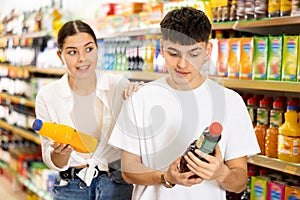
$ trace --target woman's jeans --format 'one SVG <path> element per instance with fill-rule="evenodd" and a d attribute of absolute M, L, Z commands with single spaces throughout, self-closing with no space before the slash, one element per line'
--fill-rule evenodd
<path fill-rule="evenodd" d="M 93 179 L 90 187 L 87 187 L 84 182 L 83 182 L 78 178 L 66 179 L 62 180 L 59 175 L 56 179 L 54 184 L 53 195 L 54 199 L 59 200 L 131 200 L 133 185 L 125 183 L 124 181 L 114 177 L 111 173 L 107 174 L 103 174 Z"/>

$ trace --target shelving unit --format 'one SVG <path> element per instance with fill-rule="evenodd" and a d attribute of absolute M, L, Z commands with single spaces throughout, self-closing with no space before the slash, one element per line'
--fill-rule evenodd
<path fill-rule="evenodd" d="M 0 166 L 1 168 L 6 170 L 9 171 L 10 174 L 14 176 L 17 180 L 18 181 L 27 188 L 36 194 L 41 198 L 45 200 L 53 200 L 53 198 L 48 192 L 43 190 L 39 188 L 31 181 L 25 178 L 20 175 L 15 171 L 12 169 L 5 163 L 1 161 L 0 162 Z"/>
<path fill-rule="evenodd" d="M 300 176 L 300 164 L 298 164 L 287 162 L 282 161 L 278 159 L 271 158 L 261 155 L 255 155 L 248 158 L 248 163 L 264 167 L 275 170 L 290 174 L 298 176 Z"/>
<path fill-rule="evenodd" d="M 233 30 L 252 33 L 256 34 L 267 35 L 272 35 L 293 34 L 299 34 L 300 26 L 300 16 L 285 16 L 287 17 L 282 17 L 266 18 L 254 20 L 248 20 L 234 21 L 224 22 L 214 23 L 212 27 L 213 30 Z"/>
<path fill-rule="evenodd" d="M 20 135 L 22 137 L 35 143 L 40 145 L 41 143 L 38 135 L 33 132 L 27 130 L 11 125 L 10 125 L 6 122 L 2 120 L 0 120 L 0 127 L 7 130 L 12 132 L 14 134 Z"/>
<path fill-rule="evenodd" d="M 299 34 L 300 26 L 300 16 L 295 16 L 291 17 L 283 17 L 244 21 L 235 21 L 215 23 L 212 24 L 212 30 L 233 30 L 257 34 L 266 35 Z M 238 89 L 261 90 L 268 91 L 289 92 L 300 93 L 300 83 L 296 82 L 269 81 L 247 80 L 222 78 L 210 77 L 216 82 L 229 88 Z M 300 176 L 300 164 L 290 163 L 260 155 L 250 156 L 248 160 L 248 163 L 287 173 L 298 176 Z M 120 33 L 116 33 L 101 35 L 97 35 L 97 39 L 105 39 L 122 37 L 143 36 L 160 35 L 160 28 L 150 28 L 148 29 L 143 29 L 128 31 Z M 141 71 L 114 71 L 106 70 L 105 73 L 116 73 L 123 74 L 132 80 L 144 80 L 146 82 L 161 78 L 167 74 L 161 73 L 156 73 Z M 0 127 L 20 136 L 36 143 L 40 144 L 39 137 L 34 133 L 11 125 L 0 119 Z M 28 66 L 22 67 L 32 73 L 36 73 L 50 75 L 63 75 L 67 70 L 62 68 L 56 69 L 40 69 L 33 66 Z M 21 104 L 28 107 L 35 108 L 35 103 L 34 102 L 24 98 L 15 96 L 0 92 L 0 98 L 6 99 L 14 103 Z M 17 176 L 19 181 L 35 193 L 44 198 L 44 191 L 37 190 L 32 186 L 30 182 L 22 177 Z M 47 36 L 50 34 L 43 32 L 23 35 L 21 36 L 6 36 L 0 39 L 8 39 L 14 37 L 38 37 Z M 0 67 L 10 67 L 7 65 L 0 64 Z M 47 194 L 45 199 L 51 199 Z M 2 165 L 0 161 L 0 167 L 7 167 Z"/>

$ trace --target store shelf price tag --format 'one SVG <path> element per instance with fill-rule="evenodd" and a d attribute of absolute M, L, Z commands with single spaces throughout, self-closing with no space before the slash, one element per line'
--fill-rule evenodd
<path fill-rule="evenodd" d="M 20 98 L 19 102 L 20 100 L 20 104 L 24 105 L 26 101 L 26 99 L 24 98 Z"/>
<path fill-rule="evenodd" d="M 288 165 L 286 165 L 284 169 L 284 172 L 292 174 L 295 174 L 297 170 L 297 167 L 292 166 Z"/>

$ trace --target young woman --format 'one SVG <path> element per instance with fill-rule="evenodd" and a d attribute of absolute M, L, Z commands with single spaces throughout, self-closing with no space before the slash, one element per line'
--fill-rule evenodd
<path fill-rule="evenodd" d="M 120 176 L 119 166 L 120 152 L 114 148 L 107 144 L 111 131 L 115 124 L 115 120 L 119 113 L 124 98 L 136 90 L 139 84 L 131 83 L 124 76 L 108 74 L 103 71 L 96 71 L 98 56 L 98 48 L 95 34 L 89 25 L 81 21 L 69 21 L 63 25 L 58 34 L 57 41 L 58 49 L 57 53 L 62 63 L 67 67 L 67 73 L 60 79 L 41 88 L 36 99 L 36 117 L 44 121 L 48 121 L 68 125 L 93 136 L 99 141 L 96 151 L 92 153 L 81 153 L 74 150 L 70 145 L 57 143 L 41 136 L 42 148 L 42 154 L 44 162 L 51 168 L 60 172 L 56 179 L 53 192 L 55 199 L 105 200 L 116 199 L 131 199 L 132 185 L 125 183 Z"/>

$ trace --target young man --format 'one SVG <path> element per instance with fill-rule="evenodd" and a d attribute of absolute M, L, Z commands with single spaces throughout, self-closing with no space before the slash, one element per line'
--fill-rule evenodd
<path fill-rule="evenodd" d="M 133 199 L 181 199 L 226 200 L 226 190 L 233 192 L 242 192 L 247 182 L 247 156 L 255 154 L 260 151 L 246 107 L 241 97 L 235 92 L 217 84 L 206 77 L 202 70 L 203 66 L 208 60 L 213 46 L 209 42 L 209 37 L 211 33 L 211 25 L 209 20 L 203 12 L 189 7 L 184 7 L 169 12 L 164 18 L 161 23 L 162 38 L 161 47 L 168 72 L 167 76 L 147 84 L 136 93 L 124 104 L 110 140 L 111 144 L 122 149 L 122 164 L 123 176 L 126 181 L 134 184 Z M 215 155 L 203 155 L 208 162 L 202 161 L 191 153 L 184 157 L 188 163 L 189 172 L 181 173 L 178 167 L 182 156 L 190 144 L 202 134 L 203 130 L 215 121 L 221 123 L 223 127 L 222 136 L 216 148 Z M 188 178 L 196 174 L 199 178 Z M 198 155 L 204 154 L 197 150 Z"/>

